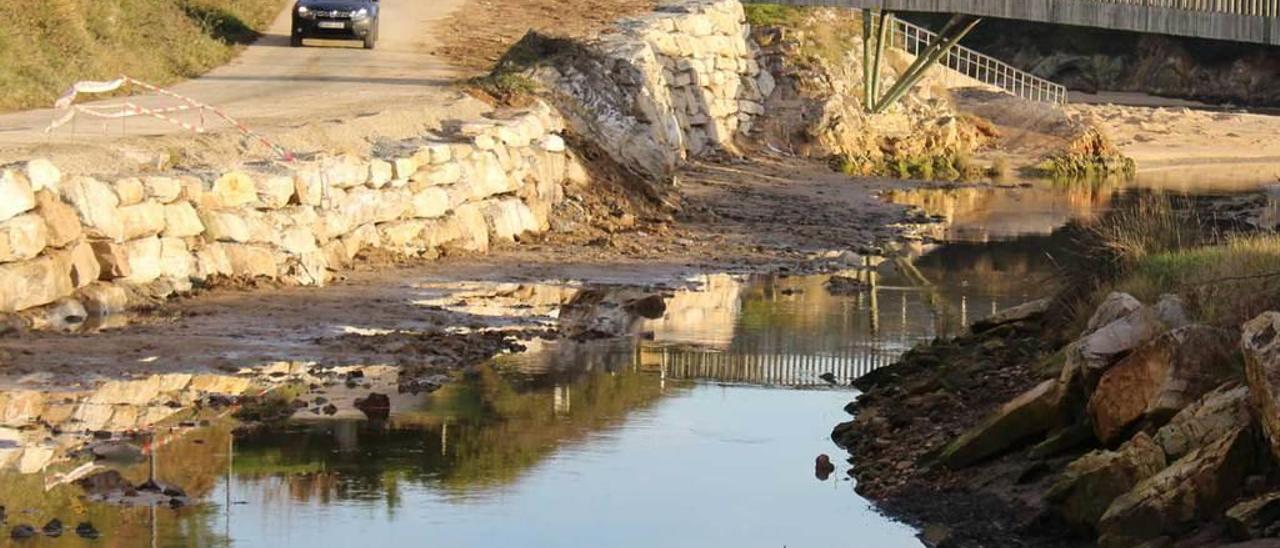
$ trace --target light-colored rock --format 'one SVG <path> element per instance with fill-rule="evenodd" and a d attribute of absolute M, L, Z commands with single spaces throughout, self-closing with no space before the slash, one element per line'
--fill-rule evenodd
<path fill-rule="evenodd" d="M 1166 460 L 1161 448 L 1146 433 L 1139 433 L 1115 451 L 1102 450 L 1090 452 L 1070 463 L 1045 494 L 1045 499 L 1064 522 L 1084 536 L 1094 536 L 1099 521 L 1114 500 L 1130 490 L 1141 481 L 1154 475 L 1164 468 Z"/>
<path fill-rule="evenodd" d="M 60 170 L 50 161 L 46 159 L 36 159 L 28 162 L 25 167 L 25 173 L 34 192 L 38 192 L 42 190 L 48 190 L 54 193 L 58 192 L 62 176 Z"/>
<path fill-rule="evenodd" d="M 1251 420 L 1249 391 L 1247 386 L 1228 383 L 1215 389 L 1182 410 L 1156 432 L 1154 440 L 1163 450 L 1168 460 L 1177 460 L 1188 453 L 1224 436 L 1232 430 L 1249 424 Z"/>
<path fill-rule="evenodd" d="M 459 163 L 453 162 L 434 164 L 421 167 L 418 172 L 411 176 L 410 180 L 416 183 L 420 183 L 425 186 L 438 185 L 447 185 L 456 183 L 462 179 L 463 175 L 463 168 Z"/>
<path fill-rule="evenodd" d="M 394 177 L 395 172 L 392 163 L 378 159 L 370 160 L 368 187 L 378 189 L 387 185 Z"/>
<path fill-rule="evenodd" d="M 127 256 L 122 244 L 109 241 L 93 241 L 89 243 L 94 254 L 96 261 L 100 266 L 100 279 L 105 280 L 112 280 L 126 277 L 131 274 Z"/>
<path fill-rule="evenodd" d="M 1245 373 L 1254 408 L 1273 456 L 1280 459 L 1280 312 L 1268 311 L 1242 325 L 1241 347 L 1245 360 Z"/>
<path fill-rule="evenodd" d="M 143 184 L 146 189 L 146 194 L 149 199 L 162 204 L 168 204 L 178 200 L 182 193 L 182 184 L 176 179 L 169 177 L 164 177 L 157 176 L 143 178 Z"/>
<path fill-rule="evenodd" d="M 306 227 L 296 226 L 285 229 L 281 239 L 281 248 L 286 252 L 293 255 L 303 255 L 313 253 L 319 249 L 314 235 L 310 229 Z"/>
<path fill-rule="evenodd" d="M 221 245 L 230 266 L 231 273 L 238 276 L 276 278 L 280 276 L 279 265 L 283 262 L 272 248 L 260 245 L 231 243 Z"/>
<path fill-rule="evenodd" d="M 246 243 L 253 241 L 253 237 L 250 230 L 249 224 L 246 219 L 247 212 L 236 210 L 205 210 L 198 213 L 206 237 L 215 241 L 225 242 Z"/>
<path fill-rule="evenodd" d="M 1150 308 L 1139 307 L 1087 334 L 1066 347 L 1066 363 L 1060 375 L 1060 383 L 1074 391 L 1080 391 L 1086 399 L 1091 395 L 1102 374 L 1121 357 L 1165 331 L 1165 327 Z"/>
<path fill-rule="evenodd" d="M 233 269 L 225 248 L 225 244 L 216 243 L 203 246 L 195 252 L 196 262 L 196 272 L 192 279 L 205 280 L 220 276 L 229 276 L 233 274 Z"/>
<path fill-rule="evenodd" d="M 297 170 L 293 173 L 295 189 L 294 193 L 300 204 L 311 206 L 321 205 L 327 197 L 326 186 L 318 168 L 310 167 Z"/>
<path fill-rule="evenodd" d="M 128 283 L 142 284 L 150 282 L 160 277 L 163 272 L 161 263 L 162 245 L 158 237 L 152 236 L 126 242 L 121 246 L 128 264 L 129 274 L 122 279 Z"/>
<path fill-rule="evenodd" d="M 69 272 L 70 266 L 65 258 L 45 255 L 28 261 L 0 264 L 0 312 L 14 312 L 50 303 L 71 293 L 73 289 Z"/>
<path fill-rule="evenodd" d="M 129 177 L 116 181 L 114 185 L 115 192 L 119 199 L 119 206 L 129 206 L 141 203 L 146 197 L 146 190 L 141 180 L 133 177 Z"/>
<path fill-rule="evenodd" d="M 112 188 L 107 184 L 92 178 L 84 177 L 72 177 L 62 185 L 62 198 L 73 206 L 79 217 L 85 233 L 91 237 L 107 239 L 120 243 L 125 241 L 123 224 L 118 212 L 119 199 Z"/>
<path fill-rule="evenodd" d="M 117 210 L 122 223 L 124 237 L 129 240 L 158 235 L 165 230 L 165 207 L 156 202 L 148 201 L 121 207 Z M 143 192 L 139 190 L 139 195 Z"/>
<path fill-rule="evenodd" d="M 239 171 L 231 171 L 218 178 L 213 184 L 211 189 L 206 193 L 206 197 L 214 206 L 226 208 L 233 208 L 255 203 L 257 199 L 257 186 L 253 177 L 246 173 Z"/>
<path fill-rule="evenodd" d="M 1111 292 L 1095 310 L 1088 321 L 1085 334 L 1091 333 L 1142 308 L 1142 303 L 1128 293 Z"/>
<path fill-rule="evenodd" d="M 1144 419 L 1150 426 L 1159 427 L 1179 411 L 1227 380 L 1240 377 L 1242 372 L 1235 370 L 1231 358 L 1232 351 L 1229 334 L 1223 330 L 1195 324 L 1172 330 L 1141 345 L 1103 374 L 1088 403 L 1088 412 L 1099 440 L 1108 445 L 1119 440 L 1131 426 Z"/>
<path fill-rule="evenodd" d="M 426 222 L 422 220 L 409 220 L 405 221 L 395 221 L 381 224 L 377 226 L 380 238 L 383 246 L 396 252 L 410 254 L 419 250 L 423 247 L 422 234 L 426 226 Z"/>
<path fill-rule="evenodd" d="M 440 187 L 431 186 L 413 194 L 413 216 L 417 218 L 426 219 L 441 217 L 448 213 L 452 205 L 449 193 Z"/>
<path fill-rule="evenodd" d="M 36 206 L 35 197 L 31 184 L 25 175 L 18 171 L 10 169 L 0 169 L 0 221 L 4 221 L 31 210 Z"/>
<path fill-rule="evenodd" d="M 38 214 L 23 214 L 4 221 L 0 221 L 0 263 L 4 263 L 25 260 L 33 258 L 40 254 L 48 243 L 48 229 L 43 219 Z"/>
<path fill-rule="evenodd" d="M 128 296 L 126 291 L 117 285 L 96 281 L 77 291 L 76 297 L 84 306 L 88 314 L 99 317 L 124 312 L 128 306 Z"/>
<path fill-rule="evenodd" d="M 953 469 L 961 468 L 998 454 L 1033 436 L 1047 432 L 1056 427 L 1063 425 L 1065 419 L 1060 406 L 1060 391 L 1056 380 L 1047 380 L 1014 399 L 1004 404 L 990 416 L 946 446 L 940 454 L 940 462 Z"/>
<path fill-rule="evenodd" d="M 163 213 L 165 224 L 165 228 L 162 234 L 165 237 L 172 237 L 183 238 L 196 236 L 205 232 L 205 226 L 190 203 L 185 201 L 177 201 L 163 206 Z"/>
<path fill-rule="evenodd" d="M 1197 522 L 1218 516 L 1239 494 L 1253 456 L 1254 445 L 1247 428 L 1239 428 L 1210 444 L 1186 455 L 1155 475 L 1140 482 L 1132 490 L 1116 499 L 1101 518 L 1099 525 L 1099 546 L 1106 548 L 1134 546 L 1151 539 L 1184 531 Z"/>
<path fill-rule="evenodd" d="M 257 183 L 257 197 L 259 204 L 263 207 L 271 209 L 278 209 L 289 205 L 296 191 L 295 178 L 288 176 L 268 176 L 260 179 Z"/>
<path fill-rule="evenodd" d="M 491 239 L 496 239 L 506 241 L 513 241 L 523 233 L 540 231 L 541 227 L 530 209 L 524 202 L 517 198 L 508 198 L 492 202 L 484 206 L 483 212 L 490 228 Z"/>
<path fill-rule="evenodd" d="M 42 190 L 36 194 L 37 207 L 36 212 L 43 219 L 47 229 L 48 246 L 58 248 L 64 247 L 79 239 L 83 233 L 79 217 L 71 206 L 63 202 L 51 190 Z"/>
<path fill-rule="evenodd" d="M 188 280 L 196 273 L 196 260 L 189 250 L 185 241 L 181 238 L 167 237 L 160 239 L 161 248 L 160 255 L 160 271 L 162 276 L 180 280 Z"/>
<path fill-rule="evenodd" d="M 32 325 L 34 329 L 68 332 L 76 331 L 83 326 L 88 317 L 88 313 L 83 305 L 79 300 L 72 298 L 62 298 L 46 306 L 33 310 L 37 312 L 32 319 Z"/>
<path fill-rule="evenodd" d="M 73 289 L 79 289 L 101 278 L 101 266 L 94 249 L 88 242 L 81 241 L 63 250 L 46 251 L 67 264 L 68 274 Z"/>

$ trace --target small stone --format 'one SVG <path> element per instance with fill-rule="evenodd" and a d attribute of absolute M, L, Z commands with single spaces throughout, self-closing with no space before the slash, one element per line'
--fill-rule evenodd
<path fill-rule="evenodd" d="M 26 539 L 34 537 L 36 534 L 36 529 L 32 526 L 28 524 L 20 524 L 13 527 L 10 532 L 10 537 L 13 539 Z"/>
<path fill-rule="evenodd" d="M 46 536 L 53 537 L 58 537 L 62 535 L 64 531 L 64 527 L 61 521 L 55 518 L 44 525 L 42 531 Z"/>
<path fill-rule="evenodd" d="M 91 522 L 82 522 L 77 525 L 76 530 L 77 535 L 86 539 L 96 539 L 100 537 L 100 534 Z"/>

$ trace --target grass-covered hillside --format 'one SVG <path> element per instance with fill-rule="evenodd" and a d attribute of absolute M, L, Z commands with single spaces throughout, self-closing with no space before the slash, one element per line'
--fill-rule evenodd
<path fill-rule="evenodd" d="M 248 42 L 276 16 L 286 0 L 5 0 L 4 18 L 0 18 L 0 106 L 1 111 L 51 106 L 53 100 L 75 80 L 106 79 L 122 74 L 158 84 L 166 84 L 200 74 L 231 59 L 239 46 Z"/>

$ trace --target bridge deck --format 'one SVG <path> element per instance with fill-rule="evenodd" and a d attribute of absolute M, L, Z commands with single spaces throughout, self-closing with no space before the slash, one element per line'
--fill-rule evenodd
<path fill-rule="evenodd" d="M 767 3 L 800 6 L 816 6 L 862 8 L 880 8 L 897 11 L 950 13 L 1150 33 L 1273 45 L 1280 45 L 1280 0 L 744 0 L 749 3 Z"/>

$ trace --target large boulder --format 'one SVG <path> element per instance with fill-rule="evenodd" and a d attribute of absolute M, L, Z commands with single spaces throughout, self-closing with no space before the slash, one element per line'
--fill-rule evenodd
<path fill-rule="evenodd" d="M 1087 330 L 1084 336 L 1066 347 L 1066 361 L 1059 378 L 1061 384 L 1087 398 L 1093 391 L 1103 373 L 1126 354 L 1164 332 L 1166 328 L 1151 308 L 1141 306 L 1094 330 Z M 1093 319 L 1100 319 L 1107 315 L 1100 315 L 1104 310 L 1100 308 Z"/>
<path fill-rule="evenodd" d="M 1225 519 L 1228 531 L 1235 540 L 1243 541 L 1256 539 L 1280 537 L 1280 492 L 1272 492 L 1243 501 L 1231 507 L 1225 514 Z"/>
<path fill-rule="evenodd" d="M 79 217 L 74 209 L 60 199 L 52 191 L 44 190 L 36 193 L 37 212 L 47 225 L 48 243 L 50 247 L 63 247 L 79 239 L 83 231 Z"/>
<path fill-rule="evenodd" d="M 1049 308 L 1052 302 L 1052 298 L 1043 298 L 999 311 L 991 316 L 973 323 L 970 330 L 974 333 L 983 333 L 1002 325 L 1031 320 L 1041 317 Z"/>
<path fill-rule="evenodd" d="M 1141 481 L 1154 475 L 1164 468 L 1166 461 L 1163 451 L 1146 433 L 1139 433 L 1116 450 L 1100 450 L 1091 452 L 1071 462 L 1046 493 L 1045 498 L 1064 522 L 1082 534 L 1090 536 L 1094 534 L 1099 521 L 1114 500 L 1130 490 Z"/>
<path fill-rule="evenodd" d="M 1186 532 L 1198 522 L 1218 516 L 1240 493 L 1244 478 L 1252 471 L 1255 446 L 1251 429 L 1246 427 L 1233 430 L 1221 438 L 1186 455 L 1155 475 L 1142 481 L 1131 490 L 1114 501 L 1099 522 L 1099 545 L 1103 547 L 1130 547 L 1166 535 L 1176 535 Z"/>
<path fill-rule="evenodd" d="M 1250 424 L 1250 397 L 1248 387 L 1235 383 L 1227 383 L 1210 392 L 1178 413 L 1165 425 L 1159 428 L 1154 437 L 1155 442 L 1163 449 L 1167 459 L 1172 461 L 1179 459 L 1188 453 L 1224 436 L 1232 430 Z"/>
<path fill-rule="evenodd" d="M 1232 349 L 1230 333 L 1204 325 L 1189 325 L 1165 333 L 1145 343 L 1103 373 L 1088 402 L 1088 411 L 1098 439 L 1106 445 L 1120 440 L 1130 427 L 1145 418 L 1156 428 L 1204 394 L 1231 378 L 1239 378 L 1239 373 L 1231 357 Z"/>
<path fill-rule="evenodd" d="M 4 221 L 0 221 L 0 263 L 32 259 L 42 252 L 48 243 L 48 230 L 44 220 L 37 214 L 23 214 Z"/>
<path fill-rule="evenodd" d="M 245 172 L 233 171 L 225 174 L 216 180 L 209 191 L 205 193 L 203 197 L 206 204 L 212 207 L 233 208 L 255 203 L 258 199 L 257 186 L 253 178 Z"/>
<path fill-rule="evenodd" d="M 73 177 L 61 185 L 62 198 L 73 206 L 79 216 L 85 232 L 91 237 L 100 238 L 123 243 L 126 239 L 124 233 L 124 225 L 118 211 L 119 199 L 110 185 L 96 179 L 85 177 Z"/>
<path fill-rule="evenodd" d="M 1060 403 L 1061 394 L 1057 381 L 1051 378 L 1003 405 L 990 416 L 946 446 L 939 455 L 940 462 L 951 468 L 961 468 L 1001 453 L 1037 435 L 1043 434 L 1064 424 L 1065 418 Z"/>
<path fill-rule="evenodd" d="M 1245 360 L 1246 377 L 1257 415 L 1273 456 L 1280 459 L 1280 312 L 1270 311 L 1264 313 L 1244 324 L 1242 328 L 1241 347 Z"/>
<path fill-rule="evenodd" d="M 51 303 L 73 291 L 69 259 L 61 255 L 46 255 L 28 261 L 0 264 L 0 312 L 14 312 L 37 306 Z"/>
<path fill-rule="evenodd" d="M 31 185 L 26 176 L 15 170 L 5 169 L 0 171 L 0 221 L 7 220 L 32 209 L 36 206 L 34 193 Z"/>
<path fill-rule="evenodd" d="M 165 207 L 156 202 L 142 201 L 136 204 L 120 207 L 118 211 L 123 227 L 125 238 L 130 240 L 159 235 L 166 227 Z M 144 194 L 139 181 L 138 195 Z"/>
<path fill-rule="evenodd" d="M 164 215 L 165 229 L 161 236 L 170 237 L 185 238 L 200 235 L 205 231 L 205 226 L 196 212 L 189 202 L 183 201 L 178 201 L 164 206 Z"/>

